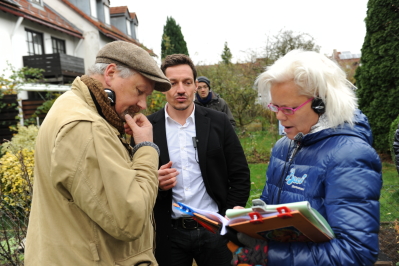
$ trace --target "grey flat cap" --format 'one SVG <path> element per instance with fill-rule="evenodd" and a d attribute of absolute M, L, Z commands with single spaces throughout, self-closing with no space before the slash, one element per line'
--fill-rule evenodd
<path fill-rule="evenodd" d="M 127 67 L 138 72 L 145 77 L 155 82 L 155 90 L 163 92 L 168 91 L 171 87 L 169 80 L 163 73 L 149 53 L 135 44 L 123 41 L 115 41 L 105 45 L 98 53 L 96 57 L 96 63 L 106 63 L 108 64 L 113 63 Z"/>

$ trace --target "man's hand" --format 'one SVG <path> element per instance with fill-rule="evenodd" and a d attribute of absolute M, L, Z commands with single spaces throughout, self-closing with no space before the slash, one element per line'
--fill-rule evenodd
<path fill-rule="evenodd" d="M 133 132 L 129 125 L 126 123 L 124 123 L 124 130 L 126 134 L 131 135 L 133 134 Z"/>
<path fill-rule="evenodd" d="M 133 137 L 135 144 L 138 144 L 145 141 L 153 142 L 153 136 L 152 125 L 147 118 L 143 114 L 139 113 L 132 117 L 128 114 L 125 115 L 126 124 L 125 125 L 125 132 Z M 131 132 L 130 134 L 128 133 Z"/>
<path fill-rule="evenodd" d="M 158 172 L 159 188 L 162 190 L 168 190 L 176 186 L 177 182 L 177 178 L 176 177 L 179 173 L 175 168 L 171 168 L 172 164 L 171 160 L 166 164 L 161 166 Z"/>

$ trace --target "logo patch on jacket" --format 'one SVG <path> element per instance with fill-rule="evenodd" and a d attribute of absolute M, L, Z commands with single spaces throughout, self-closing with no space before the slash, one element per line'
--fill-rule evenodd
<path fill-rule="evenodd" d="M 286 183 L 287 185 L 291 185 L 296 184 L 301 185 L 307 177 L 307 174 L 305 174 L 301 177 L 299 177 L 295 176 L 295 170 L 294 168 L 290 170 L 290 174 L 286 177 Z M 296 186 L 291 186 L 302 190 L 304 189 Z"/>

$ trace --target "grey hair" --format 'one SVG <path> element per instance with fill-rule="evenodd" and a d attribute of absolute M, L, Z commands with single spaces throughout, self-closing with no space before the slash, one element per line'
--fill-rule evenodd
<path fill-rule="evenodd" d="M 325 115 L 328 122 L 328 126 L 334 128 L 345 122 L 353 125 L 354 113 L 358 105 L 356 96 L 353 90 L 355 87 L 346 78 L 346 74 L 336 63 L 319 53 L 311 51 L 293 50 L 278 60 L 272 65 L 266 68 L 266 71 L 259 75 L 254 83 L 266 105 L 271 102 L 271 96 L 270 92 L 272 85 L 287 82 L 293 80 L 298 87 L 299 94 L 309 97 L 321 98 L 325 104 Z"/>
<path fill-rule="evenodd" d="M 109 64 L 105 63 L 95 63 L 95 64 L 88 68 L 86 74 L 90 76 L 93 75 L 97 74 L 99 75 L 103 75 L 105 70 Z M 116 65 L 116 68 L 118 72 L 118 75 L 122 78 L 127 78 L 135 74 L 136 72 L 133 70 L 127 67 L 119 65 Z"/>

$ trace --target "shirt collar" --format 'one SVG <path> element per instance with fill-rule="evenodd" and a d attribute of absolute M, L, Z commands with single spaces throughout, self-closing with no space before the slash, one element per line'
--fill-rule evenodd
<path fill-rule="evenodd" d="M 194 107 L 192 112 L 188 118 L 186 119 L 186 123 L 190 121 L 190 122 L 195 123 L 195 115 L 194 117 L 195 111 L 195 105 L 194 103 Z M 165 120 L 168 121 L 175 121 L 174 119 L 170 117 L 167 111 L 168 105 L 168 104 L 167 102 L 164 109 L 165 115 Z"/>

